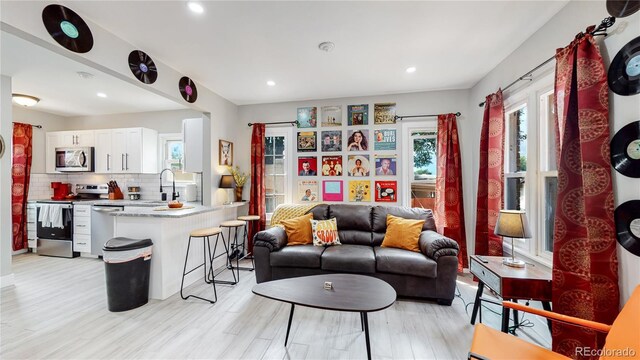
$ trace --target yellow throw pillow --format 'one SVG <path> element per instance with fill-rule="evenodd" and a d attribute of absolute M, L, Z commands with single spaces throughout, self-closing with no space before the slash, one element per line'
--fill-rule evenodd
<path fill-rule="evenodd" d="M 383 247 L 388 247 L 399 248 L 417 252 L 420 252 L 419 243 L 419 239 L 425 220 L 418 220 L 406 219 L 388 214 L 387 217 L 387 226 L 385 236 L 381 245 Z"/>
<path fill-rule="evenodd" d="M 341 245 L 338 234 L 337 223 L 336 218 L 332 218 L 327 220 L 311 220 L 313 239 L 313 244 L 316 246 L 322 246 Z"/>
<path fill-rule="evenodd" d="M 312 244 L 313 240 L 311 222 L 313 218 L 313 214 L 312 213 L 291 219 L 281 221 L 287 235 L 287 245 L 297 245 Z"/>

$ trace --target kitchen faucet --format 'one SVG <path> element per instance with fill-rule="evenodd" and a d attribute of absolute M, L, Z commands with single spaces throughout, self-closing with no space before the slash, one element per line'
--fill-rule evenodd
<path fill-rule="evenodd" d="M 175 175 L 171 169 L 167 168 L 165 169 L 163 169 L 160 174 L 160 190 L 161 194 L 163 191 L 162 180 L 162 176 L 165 171 L 168 171 L 172 173 L 172 200 L 176 200 L 179 195 L 180 197 L 180 193 L 176 193 L 175 182 Z"/>

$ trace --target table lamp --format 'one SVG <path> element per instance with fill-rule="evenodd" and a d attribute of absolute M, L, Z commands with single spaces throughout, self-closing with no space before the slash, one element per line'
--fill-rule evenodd
<path fill-rule="evenodd" d="M 227 189 L 227 202 L 223 203 L 223 205 L 228 205 L 232 203 L 230 200 L 231 198 L 228 194 L 228 189 L 234 189 L 234 185 L 235 183 L 234 179 L 232 175 L 222 175 L 220 181 L 219 188 L 223 189 Z"/>
<path fill-rule="evenodd" d="M 528 223 L 526 214 L 524 211 L 510 210 L 500 210 L 494 232 L 497 235 L 505 237 L 511 237 L 512 253 L 512 257 L 503 259 L 503 264 L 508 266 L 520 268 L 526 267 L 524 261 L 515 259 L 515 249 L 513 241 L 513 238 L 531 238 L 531 232 Z"/>

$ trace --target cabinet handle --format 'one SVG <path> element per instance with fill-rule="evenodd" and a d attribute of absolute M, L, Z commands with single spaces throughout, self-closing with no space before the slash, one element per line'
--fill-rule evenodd
<path fill-rule="evenodd" d="M 125 169 L 125 154 L 124 153 L 122 154 L 121 155 L 122 160 L 121 165 L 121 170 L 124 171 Z"/>
<path fill-rule="evenodd" d="M 107 154 L 107 164 L 106 169 L 109 170 L 110 170 L 110 154 Z"/>
<path fill-rule="evenodd" d="M 126 170 L 129 170 L 128 163 L 128 154 L 127 152 L 125 156 L 126 162 Z"/>

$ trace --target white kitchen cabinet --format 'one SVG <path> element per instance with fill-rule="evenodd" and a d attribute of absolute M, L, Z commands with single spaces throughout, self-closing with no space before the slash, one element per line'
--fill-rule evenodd
<path fill-rule="evenodd" d="M 74 204 L 74 217 L 73 224 L 74 222 L 73 241 L 73 251 L 87 253 L 91 253 L 91 205 L 82 205 Z"/>
<path fill-rule="evenodd" d="M 37 210 L 35 204 L 27 204 L 27 231 L 28 247 L 32 249 L 35 253 L 37 246 L 37 237 L 36 233 L 37 229 Z"/>
<path fill-rule="evenodd" d="M 158 173 L 157 142 L 157 131 L 145 128 L 124 128 L 122 129 L 111 129 L 109 135 L 106 131 L 100 131 L 97 136 L 96 147 L 95 151 L 96 157 L 96 172 L 107 173 Z"/>
<path fill-rule="evenodd" d="M 67 131 L 47 132 L 46 136 L 45 155 L 45 171 L 48 173 L 56 173 L 55 166 L 55 148 L 82 147 L 95 147 L 95 132 L 92 130 L 79 130 L 77 131 Z"/>
<path fill-rule="evenodd" d="M 182 124 L 183 130 L 184 167 L 183 171 L 191 173 L 203 173 L 203 168 L 204 138 L 205 134 L 204 129 L 204 118 L 194 118 L 192 119 L 184 119 Z"/>
<path fill-rule="evenodd" d="M 112 149 L 112 129 L 107 129 L 105 130 L 99 130 L 95 131 L 95 144 L 94 155 L 95 173 L 112 173 L 114 168 Z"/>

